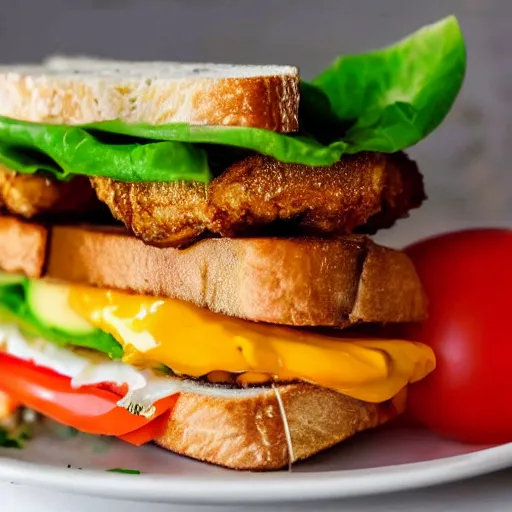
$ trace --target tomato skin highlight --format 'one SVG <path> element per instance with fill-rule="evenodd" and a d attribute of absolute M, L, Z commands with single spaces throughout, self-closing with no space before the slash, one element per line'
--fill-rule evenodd
<path fill-rule="evenodd" d="M 19 402 L 54 420 L 87 433 L 114 436 L 122 436 L 146 426 L 173 407 L 176 400 L 173 396 L 160 400 L 155 404 L 156 412 L 151 418 L 130 414 L 126 409 L 117 406 L 120 397 L 116 393 L 94 386 L 84 386 L 76 389 L 71 386 L 71 379 L 44 368 L 0 352 L 0 389 Z"/>
<path fill-rule="evenodd" d="M 512 441 L 512 231 L 503 229 L 478 229 L 445 234 L 418 242 L 405 250 L 414 262 L 429 299 L 429 319 L 422 325 L 412 326 L 403 334 L 411 339 L 425 343 L 433 348 L 437 361 L 436 370 L 422 381 L 411 386 L 409 396 L 409 413 L 411 417 L 442 435 L 468 443 L 496 444 Z"/>

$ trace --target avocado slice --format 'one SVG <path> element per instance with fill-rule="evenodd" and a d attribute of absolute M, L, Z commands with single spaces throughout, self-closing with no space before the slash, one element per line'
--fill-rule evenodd
<path fill-rule="evenodd" d="M 54 287 L 62 285 L 40 281 L 32 281 L 25 277 L 22 281 L 5 284 L 0 283 L 0 323 L 16 323 L 24 334 L 30 336 L 40 336 L 62 347 L 80 347 L 105 353 L 112 359 L 120 359 L 123 355 L 123 348 L 112 335 L 97 328 L 87 326 L 89 330 L 85 331 L 83 322 L 74 322 L 76 313 L 71 310 L 71 314 L 66 314 L 68 307 L 66 295 L 61 293 L 60 300 L 64 297 L 66 300 L 63 305 L 53 301 L 54 294 L 41 291 L 40 283 Z M 77 334 L 63 331 L 60 325 L 70 326 L 76 332 L 82 330 Z M 27 303 L 27 295 L 30 288 L 31 301 L 37 311 L 34 315 L 33 308 Z M 48 306 L 53 310 L 49 312 L 51 325 L 58 323 L 58 327 L 48 326 L 45 319 L 48 318 Z M 45 301 L 49 302 L 44 307 L 38 307 Z M 39 283 L 35 285 L 39 290 L 33 287 L 34 283 Z M 61 320 L 67 318 L 66 323 Z"/>
<path fill-rule="evenodd" d="M 0 271 L 0 287 L 4 286 L 8 286 L 22 284 L 28 278 L 22 274 L 17 274 Z"/>
<path fill-rule="evenodd" d="M 53 283 L 45 280 L 29 280 L 25 287 L 27 304 L 33 316 L 38 322 L 47 327 L 53 329 L 57 329 L 61 332 L 74 336 L 80 336 L 93 333 L 96 329 L 95 327 L 80 316 L 72 309 L 68 302 L 69 298 L 70 288 L 65 285 Z"/>

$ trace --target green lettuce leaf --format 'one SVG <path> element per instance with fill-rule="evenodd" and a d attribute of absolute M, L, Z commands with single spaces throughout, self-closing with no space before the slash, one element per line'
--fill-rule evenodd
<path fill-rule="evenodd" d="M 213 126 L 193 126 L 183 123 L 154 126 L 111 121 L 77 127 L 31 123 L 0 117 L 0 163 L 20 172 L 33 173 L 38 171 L 49 172 L 62 180 L 76 174 L 114 178 L 123 181 L 167 181 L 184 180 L 208 182 L 212 175 L 208 162 L 207 149 L 209 144 L 247 149 L 271 156 L 282 162 L 320 166 L 334 164 L 343 154 L 365 151 L 396 152 L 416 144 L 434 130 L 448 113 L 462 85 L 466 63 L 465 43 L 457 21 L 454 17 L 448 17 L 413 34 L 393 46 L 366 54 L 341 57 L 310 83 L 301 83 L 301 134 L 281 134 L 257 128 Z"/>
<path fill-rule="evenodd" d="M 371 151 L 394 152 L 412 146 L 427 136 L 440 124 L 452 107 L 464 80 L 466 65 L 466 50 L 460 27 L 455 17 L 451 16 L 425 27 L 395 45 L 371 53 L 337 58 L 331 67 L 315 78 L 312 84 L 326 96 L 331 108 L 331 114 L 343 124 L 351 123 L 343 138 L 349 145 L 348 152 Z"/>
<path fill-rule="evenodd" d="M 205 151 L 187 143 L 176 142 L 140 143 L 124 139 L 122 144 L 103 142 L 83 128 L 71 126 L 40 124 L 20 121 L 0 116 L 0 162 L 19 172 L 32 173 L 39 170 L 50 172 L 60 179 L 67 179 L 72 175 L 100 176 L 120 179 L 126 181 L 163 181 L 190 180 L 207 182 L 211 178 Z"/>
<path fill-rule="evenodd" d="M 310 136 L 278 133 L 263 129 L 246 127 L 204 126 L 190 125 L 183 123 L 161 125 L 137 124 L 127 124 L 121 121 L 115 120 L 88 125 L 87 128 L 118 135 L 122 135 L 151 140 L 177 141 L 181 143 L 222 145 L 252 150 L 273 157 L 282 162 L 289 163 L 300 163 L 308 165 L 330 165 L 336 162 L 347 148 L 347 143 L 343 141 L 337 141 L 327 146 L 322 144 Z"/>
<path fill-rule="evenodd" d="M 17 284 L 12 284 L 0 285 L 0 320 L 3 322 L 13 322 L 17 323 L 22 331 L 28 335 L 39 336 L 62 347 L 71 346 L 86 348 L 96 350 L 104 353 L 113 359 L 120 359 L 123 355 L 123 350 L 120 344 L 109 334 L 97 328 L 92 332 L 88 334 L 71 336 L 57 329 L 51 328 L 46 326 L 37 320 L 31 313 L 27 305 L 25 298 L 25 291 L 24 282 Z"/>

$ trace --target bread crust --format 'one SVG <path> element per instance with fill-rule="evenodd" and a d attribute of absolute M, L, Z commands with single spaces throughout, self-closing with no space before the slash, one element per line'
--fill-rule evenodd
<path fill-rule="evenodd" d="M 57 123 L 73 125 L 116 119 L 131 123 L 160 124 L 178 122 L 185 122 L 197 125 L 219 125 L 257 127 L 280 132 L 298 131 L 299 77 L 297 72 L 288 72 L 278 75 L 242 77 L 238 78 L 191 78 L 173 79 L 157 78 L 103 77 L 94 73 L 53 75 L 43 68 L 35 73 L 17 71 L 0 73 L 0 115 L 39 123 Z"/>
<path fill-rule="evenodd" d="M 52 232 L 47 269 L 47 276 L 66 281 L 131 291 L 142 294 L 182 299 L 216 312 L 250 320 L 297 326 L 329 326 L 344 327 L 361 322 L 389 322 L 420 321 L 425 318 L 427 303 L 421 283 L 411 261 L 402 253 L 376 245 L 363 235 L 353 235 L 336 239 L 300 238 L 206 239 L 184 250 L 169 248 L 161 249 L 149 246 L 122 231 L 77 227 L 54 226 Z"/>
<path fill-rule="evenodd" d="M 17 273 L 22 273 L 30 277 L 40 277 L 43 273 L 45 261 L 48 234 L 46 229 L 40 225 L 31 223 L 27 223 L 15 218 L 7 216 L 0 216 L 0 268 L 6 272 Z"/>
<path fill-rule="evenodd" d="M 390 401 L 378 404 L 364 402 L 327 389 L 301 383 L 280 385 L 277 389 L 281 397 L 291 438 L 293 452 L 291 461 L 281 412 L 274 389 L 267 389 L 255 396 L 240 398 L 223 398 L 185 393 L 180 394 L 165 432 L 154 441 L 162 447 L 186 456 L 234 469 L 258 471 L 282 469 L 292 462 L 302 460 L 332 446 L 361 431 L 376 427 L 394 418 L 403 411 L 405 403 L 405 391 Z"/>

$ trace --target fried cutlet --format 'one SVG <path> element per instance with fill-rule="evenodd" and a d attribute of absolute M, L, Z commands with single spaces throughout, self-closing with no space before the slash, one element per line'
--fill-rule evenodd
<path fill-rule="evenodd" d="M 372 233 L 381 228 L 390 227 L 397 219 L 407 216 L 409 210 L 418 207 L 425 198 L 422 179 L 415 163 L 404 154 L 362 153 L 345 157 L 332 166 L 314 167 L 298 164 L 286 164 L 265 156 L 251 156 L 232 165 L 208 185 L 196 182 L 130 183 L 97 177 L 90 179 L 100 199 L 106 203 L 114 216 L 146 243 L 158 246 L 184 246 L 205 235 L 213 234 L 225 237 L 263 235 L 295 235 L 304 234 L 316 236 L 342 235 L 354 232 Z"/>
<path fill-rule="evenodd" d="M 4 166 L 0 166 L 0 206 L 11 213 L 25 218 L 44 217 L 66 214 L 75 217 L 83 218 L 90 214 L 96 214 L 103 211 L 103 205 L 98 200 L 87 178 L 80 176 L 75 177 L 68 181 L 59 181 L 49 176 L 33 174 L 21 174 L 10 170 Z"/>

